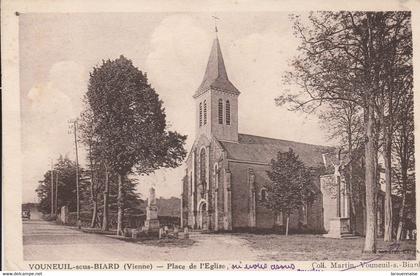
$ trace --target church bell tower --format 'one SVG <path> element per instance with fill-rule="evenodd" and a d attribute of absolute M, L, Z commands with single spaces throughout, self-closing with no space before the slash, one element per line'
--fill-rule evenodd
<path fill-rule="evenodd" d="M 217 140 L 236 142 L 238 141 L 238 97 L 240 93 L 238 89 L 232 84 L 228 78 L 221 50 L 216 27 L 216 36 L 213 42 L 204 77 L 201 84 L 193 96 L 195 100 L 196 110 L 196 139 L 204 134 L 208 137 L 214 136 Z"/>

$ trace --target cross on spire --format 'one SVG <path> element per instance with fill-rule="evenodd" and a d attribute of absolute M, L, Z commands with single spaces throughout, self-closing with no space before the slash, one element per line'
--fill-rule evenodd
<path fill-rule="evenodd" d="M 215 16 L 212 16 L 214 20 L 215 26 L 215 31 L 217 36 L 218 31 L 217 26 L 217 20 L 219 20 L 221 19 Z"/>

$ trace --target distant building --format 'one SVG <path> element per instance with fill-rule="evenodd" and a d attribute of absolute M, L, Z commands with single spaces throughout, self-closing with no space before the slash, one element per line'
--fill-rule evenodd
<path fill-rule="evenodd" d="M 182 223 L 194 229 L 200 229 L 216 231 L 250 229 L 270 229 L 277 226 L 285 226 L 285 217 L 280 213 L 276 214 L 263 206 L 262 201 L 266 200 L 266 192 L 262 185 L 269 180 L 266 171 L 270 169 L 270 160 L 276 157 L 279 151 L 286 152 L 291 148 L 297 153 L 302 161 L 308 166 L 323 166 L 326 162 L 324 154 L 334 152 L 334 148 L 238 133 L 238 99 L 240 92 L 229 80 L 227 74 L 217 34 L 212 47 L 206 70 L 201 84 L 193 96 L 196 108 L 195 118 L 196 124 L 196 137 L 186 161 L 187 167 L 184 179 L 182 201 Z M 336 215 L 337 205 L 336 197 L 326 192 L 320 181 L 325 178 L 322 182 L 327 184 L 333 175 L 319 178 L 314 180 L 314 184 L 316 196 L 314 201 L 308 203 L 291 215 L 289 225 L 291 229 L 298 229 L 313 232 L 324 233 L 329 230 L 329 220 Z M 343 205 L 342 218 L 347 215 L 349 209 L 347 205 Z M 342 204 L 350 204 L 343 196 Z M 325 210 L 324 202 L 328 204 L 329 209 Z"/>

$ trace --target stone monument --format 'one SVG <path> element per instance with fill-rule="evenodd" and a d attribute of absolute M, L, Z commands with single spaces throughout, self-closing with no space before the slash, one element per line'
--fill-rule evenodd
<path fill-rule="evenodd" d="M 60 215 L 60 219 L 62 224 L 68 224 L 69 214 L 68 207 L 66 206 L 62 206 L 61 209 Z"/>
<path fill-rule="evenodd" d="M 146 213 L 146 219 L 144 227 L 144 230 L 148 232 L 158 232 L 159 230 L 158 209 L 156 202 L 155 194 L 155 190 L 152 186 L 149 191 L 148 206 L 147 204 Z"/>
<path fill-rule="evenodd" d="M 351 236 L 350 222 L 349 213 L 349 202 L 346 184 L 341 178 L 343 166 L 341 158 L 341 149 L 338 154 L 338 163 L 336 164 L 333 163 L 334 169 L 334 176 L 335 184 L 337 188 L 336 199 L 336 217 L 330 218 L 330 225 L 328 233 L 324 235 L 325 237 L 336 238 L 342 238 L 347 236 Z"/>

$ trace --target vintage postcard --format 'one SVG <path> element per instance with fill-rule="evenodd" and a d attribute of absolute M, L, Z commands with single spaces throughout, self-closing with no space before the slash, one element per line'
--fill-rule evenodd
<path fill-rule="evenodd" d="M 306 271 L 351 270 L 416 271 L 420 269 L 417 242 L 416 146 L 419 142 L 417 128 L 419 101 L 414 92 L 418 86 L 419 1 L 355 1 L 350 5 L 344 1 L 138 1 L 9 1 L 2 1 L 3 205 L 2 209 L 4 241 L 3 270 L 66 271 L 109 270 L 114 271 L 177 270 L 247 271 Z"/>

